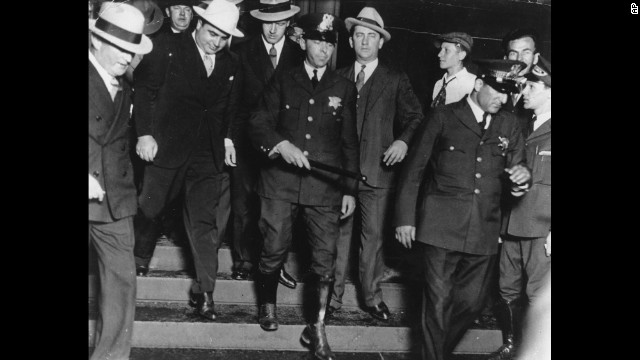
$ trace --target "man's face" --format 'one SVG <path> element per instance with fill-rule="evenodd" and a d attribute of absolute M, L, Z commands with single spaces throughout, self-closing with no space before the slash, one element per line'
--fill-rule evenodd
<path fill-rule="evenodd" d="M 262 22 L 262 31 L 263 37 L 269 44 L 274 44 L 280 41 L 283 37 L 285 33 L 287 26 L 289 26 L 289 20 L 281 20 L 283 21 L 271 22 Z"/>
<path fill-rule="evenodd" d="M 533 64 L 537 63 L 538 55 L 536 52 L 535 44 L 532 38 L 527 36 L 522 38 L 516 39 L 509 42 L 509 50 L 507 55 L 507 59 L 512 60 L 516 60 L 524 62 L 527 66 L 518 75 L 523 75 L 529 73 L 531 68 Z"/>
<path fill-rule="evenodd" d="M 107 42 L 101 40 L 93 36 L 92 38 L 95 49 L 94 55 L 99 64 L 106 70 L 108 74 L 115 77 L 123 75 L 131 62 L 134 54 L 125 50 L 119 48 Z"/>
<path fill-rule="evenodd" d="M 476 79 L 475 87 L 474 88 L 477 92 L 477 97 L 476 97 L 478 105 L 482 108 L 483 111 L 493 114 L 497 113 L 500 109 L 502 105 L 506 103 L 507 99 L 507 94 L 500 92 L 496 90 L 487 83 L 480 79 Z"/>
<path fill-rule="evenodd" d="M 523 104 L 525 109 L 531 109 L 535 110 L 540 109 L 546 106 L 551 97 L 551 89 L 546 87 L 543 83 L 527 81 L 526 86 L 523 91 L 523 98 L 524 102 Z"/>
<path fill-rule="evenodd" d="M 455 66 L 460 65 L 462 61 L 466 56 L 466 51 L 464 51 L 456 44 L 448 42 L 442 42 L 440 50 L 438 54 L 440 69 L 449 69 Z"/>
<path fill-rule="evenodd" d="M 308 62 L 311 66 L 319 68 L 325 66 L 330 60 L 332 55 L 335 48 L 334 44 L 325 41 L 319 40 L 306 40 L 302 39 L 300 43 L 302 49 L 306 51 L 306 58 Z"/>
<path fill-rule="evenodd" d="M 224 48 L 229 38 L 229 35 L 223 32 L 214 26 L 201 20 L 198 20 L 195 37 L 197 43 L 207 55 L 212 55 L 218 52 Z"/>
<path fill-rule="evenodd" d="M 169 17 L 171 22 L 171 26 L 176 30 L 181 32 L 187 29 L 193 17 L 192 9 L 190 6 L 178 5 L 167 7 L 166 12 L 167 16 Z"/>
<path fill-rule="evenodd" d="M 356 25 L 352 37 L 349 38 L 350 45 L 355 51 L 357 60 L 362 63 L 368 63 L 378 58 L 378 51 L 383 47 L 384 40 L 377 31 L 364 26 Z"/>

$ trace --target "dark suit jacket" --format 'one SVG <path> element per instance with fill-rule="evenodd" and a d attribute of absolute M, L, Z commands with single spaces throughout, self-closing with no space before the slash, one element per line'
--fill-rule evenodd
<path fill-rule="evenodd" d="M 399 178 L 396 202 L 396 226 L 407 225 L 417 226 L 415 240 L 450 250 L 481 255 L 492 255 L 497 253 L 501 217 L 500 205 L 503 183 L 511 184 L 504 169 L 519 164 L 525 164 L 524 143 L 520 127 L 512 114 L 501 111 L 493 115 L 489 127 L 483 136 L 465 96 L 461 101 L 432 109 L 427 119 L 417 131 Z M 418 191 L 428 164 L 432 167 L 422 201 L 417 205 Z M 509 143 L 505 152 L 500 147 L 499 137 L 507 138 Z"/>
<path fill-rule="evenodd" d="M 232 139 L 236 148 L 242 148 L 251 146 L 248 136 L 247 126 L 251 112 L 257 108 L 260 97 L 264 88 L 275 72 L 289 69 L 302 63 L 304 58 L 304 54 L 298 45 L 285 37 L 285 40 L 278 64 L 276 69 L 273 68 L 270 58 L 263 43 L 261 34 L 237 46 L 237 52 L 242 65 L 243 79 L 241 105 L 233 124 Z"/>
<path fill-rule="evenodd" d="M 201 57 L 191 33 L 184 33 L 179 36 L 170 36 L 158 38 L 151 53 L 145 56 L 134 72 L 136 91 L 134 102 L 136 114 L 135 121 L 138 136 L 152 135 L 158 144 L 158 151 L 154 161 L 155 165 L 167 168 L 174 168 L 182 166 L 197 143 L 201 131 L 207 131 L 213 150 L 215 165 L 220 172 L 224 168 L 224 139 L 227 135 L 228 127 L 237 110 L 240 94 L 242 78 L 238 56 L 225 49 L 217 53 L 213 73 L 208 77 Z"/>
<path fill-rule="evenodd" d="M 415 130 L 424 118 L 420 102 L 414 93 L 408 77 L 404 72 L 389 68 L 380 61 L 377 67 L 366 83 L 372 82 L 367 99 L 359 99 L 358 102 L 365 101 L 366 107 L 357 109 L 357 129 L 360 141 L 360 172 L 367 176 L 367 184 L 374 187 L 385 188 L 391 188 L 395 186 L 395 178 L 401 163 L 393 166 L 387 166 L 382 163 L 383 154 L 395 140 L 402 140 L 409 146 Z M 343 76 L 349 80 L 354 82 L 354 65 L 337 70 L 339 75 Z"/>
<path fill-rule="evenodd" d="M 102 78 L 89 60 L 89 173 L 95 177 L 106 194 L 102 202 L 94 199 L 89 201 L 89 221 L 111 222 L 135 214 L 137 209 L 136 190 L 133 179 L 133 171 L 129 154 L 130 128 L 129 124 L 131 103 L 131 90 L 126 81 L 121 81 L 123 88 L 113 102 Z"/>
<path fill-rule="evenodd" d="M 504 215 L 502 233 L 523 237 L 546 237 L 551 229 L 551 118 L 527 137 L 525 141 L 527 164 L 532 170 L 532 185 L 529 191 L 521 197 L 513 198 L 510 205 Z"/>
<path fill-rule="evenodd" d="M 255 147 L 266 155 L 281 141 L 287 140 L 307 153 L 308 158 L 358 173 L 359 150 L 356 129 L 355 111 L 356 89 L 354 84 L 328 68 L 317 86 L 314 90 L 302 63 L 300 65 L 286 71 L 277 72 L 266 88 L 257 110 L 250 117 L 250 138 Z M 312 172 L 287 164 L 279 156 L 263 167 L 257 191 L 260 196 L 306 205 L 328 206 L 341 204 L 342 195 L 346 193 L 354 195 L 357 190 L 356 180 L 341 179 L 338 175 L 321 171 Z"/>

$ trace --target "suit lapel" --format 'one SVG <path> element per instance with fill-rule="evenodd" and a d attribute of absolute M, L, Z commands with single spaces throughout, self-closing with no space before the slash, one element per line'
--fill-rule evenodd
<path fill-rule="evenodd" d="M 113 115 L 114 109 L 110 93 L 109 93 L 103 80 L 93 65 L 89 60 L 89 96 L 104 118 L 108 118 Z"/>
<path fill-rule="evenodd" d="M 193 87 L 195 93 L 204 98 L 205 90 L 205 82 L 202 80 L 207 78 L 206 70 L 195 41 L 190 34 L 183 34 L 183 38 L 177 40 L 181 45 L 183 54 L 182 59 L 182 71 L 189 80 L 189 84 Z"/>
<path fill-rule="evenodd" d="M 368 81 L 372 81 L 371 86 L 369 90 L 369 95 L 367 99 L 367 110 L 373 107 L 376 102 L 384 90 L 389 80 L 389 75 L 388 77 L 389 69 L 382 64 L 380 62 L 378 66 L 374 71 L 372 75 Z"/>
<path fill-rule="evenodd" d="M 460 99 L 461 104 L 453 109 L 454 113 L 460 122 L 461 122 L 473 132 L 481 138 L 480 126 L 479 128 L 478 123 L 475 118 L 470 106 L 467 102 L 467 95 L 461 101 Z"/>
<path fill-rule="evenodd" d="M 328 88 L 332 87 L 333 85 L 336 81 L 336 76 L 339 76 L 332 71 L 327 67 L 327 69 L 326 69 L 315 90 L 312 90 L 316 93 L 318 93 L 323 91 Z M 309 83 L 310 85 L 310 80 Z"/>
<path fill-rule="evenodd" d="M 106 141 L 111 138 L 111 136 L 115 129 L 120 129 L 122 125 L 120 123 L 121 117 L 125 121 L 129 120 L 129 116 L 122 116 L 122 111 L 128 111 L 124 105 L 127 104 L 126 98 L 129 94 L 128 89 L 128 83 L 127 85 L 123 78 L 121 81 L 122 85 L 122 89 L 120 90 L 115 98 L 115 114 L 114 119 L 109 129 L 105 138 Z"/>
<path fill-rule="evenodd" d="M 254 73 L 261 77 L 261 81 L 265 84 L 267 83 L 274 71 L 273 67 L 271 63 L 263 43 L 261 35 L 255 37 L 250 46 L 250 50 L 249 52 L 250 56 L 249 60 Z"/>
<path fill-rule="evenodd" d="M 545 122 L 528 136 L 526 140 L 531 140 L 538 137 L 542 136 L 550 132 L 551 132 L 551 119 L 549 119 L 549 120 Z"/>

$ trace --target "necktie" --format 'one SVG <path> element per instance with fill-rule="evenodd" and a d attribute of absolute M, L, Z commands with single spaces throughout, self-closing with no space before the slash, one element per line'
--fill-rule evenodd
<path fill-rule="evenodd" d="M 111 86 L 109 90 L 112 100 L 114 100 L 118 91 L 122 89 L 121 88 L 119 81 L 116 77 L 112 77 L 110 81 Z"/>
<path fill-rule="evenodd" d="M 203 59 L 207 73 L 207 76 L 210 76 L 213 70 L 214 65 L 210 55 L 206 55 L 206 53 L 203 58 Z"/>
<path fill-rule="evenodd" d="M 482 121 L 479 124 L 481 130 L 481 134 L 484 135 L 485 131 L 485 129 L 487 122 L 487 118 L 489 115 L 488 111 L 487 113 L 486 111 L 483 115 Z"/>
<path fill-rule="evenodd" d="M 364 84 L 364 80 L 365 76 L 364 70 L 366 66 L 367 65 L 363 65 L 362 64 L 361 69 L 357 76 L 356 81 L 356 87 L 359 93 Z"/>
<path fill-rule="evenodd" d="M 431 104 L 431 108 L 438 107 L 436 106 L 444 105 L 446 100 L 446 88 L 447 84 L 453 80 L 453 78 L 448 81 L 445 82 L 443 79 L 443 85 L 440 91 L 434 99 Z"/>
<path fill-rule="evenodd" d="M 526 135 L 528 135 L 534 132 L 535 130 L 535 122 L 537 118 L 538 117 L 534 114 L 530 122 L 529 129 L 529 133 Z"/>
<path fill-rule="evenodd" d="M 319 82 L 319 81 L 317 77 L 317 69 L 314 69 L 313 72 L 314 74 L 311 80 L 313 88 L 315 89 Z"/>
<path fill-rule="evenodd" d="M 269 52 L 270 59 L 274 69 L 276 68 L 277 64 L 277 51 L 274 45 L 272 43 L 272 46 Z"/>

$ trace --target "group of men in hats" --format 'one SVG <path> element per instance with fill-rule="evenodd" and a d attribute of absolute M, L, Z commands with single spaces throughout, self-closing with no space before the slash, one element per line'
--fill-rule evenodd
<path fill-rule="evenodd" d="M 236 272 L 249 273 L 257 259 L 258 321 L 265 331 L 278 330 L 277 289 L 292 240 L 293 222 L 301 216 L 312 253 L 307 287 L 307 324 L 300 337 L 317 359 L 335 359 L 326 337 L 325 317 L 339 311 L 342 304 L 346 265 L 354 229 L 353 212 L 359 208 L 359 273 L 366 312 L 383 321 L 390 317 L 380 286 L 384 265 L 382 246 L 385 233 L 394 228 L 398 243 L 419 253 L 423 260 L 423 358 L 446 359 L 484 304 L 501 234 L 505 239 L 501 257 L 524 263 L 534 298 L 539 261 L 530 260 L 541 244 L 550 251 L 550 64 L 540 57 L 526 77 L 523 93 L 524 107 L 537 115 L 528 134 L 510 112 L 500 111 L 510 93 L 517 92 L 518 73 L 527 65 L 519 60 L 477 60 L 478 70 L 470 94 L 451 102 L 454 77 L 461 77 L 462 61 L 471 53 L 472 39 L 462 32 L 439 36 L 441 67 L 448 70 L 434 94 L 433 107 L 425 115 L 406 74 L 378 60 L 378 52 L 391 38 L 379 13 L 369 6 L 344 22 L 330 13 L 311 13 L 300 17 L 296 25 L 303 31 L 297 45 L 284 35 L 299 8 L 286 0 L 263 0 L 250 15 L 261 22 L 261 35 L 244 42 L 232 53 L 227 45 L 231 37 L 245 36 L 237 27 L 240 12 L 231 0 L 212 0 L 208 5 L 190 7 L 197 16 L 194 28 L 153 44 L 144 33 L 145 17 L 138 8 L 121 2 L 102 8 L 97 20 L 91 22 L 89 122 L 89 239 L 98 252 L 101 284 L 95 348 L 91 359 L 129 359 L 135 300 L 134 221 L 137 208 L 141 228 L 156 226 L 160 215 L 180 191 L 184 193 L 184 222 L 197 273 L 189 294 L 198 315 L 213 321 L 217 318 L 213 298 L 217 269 L 217 252 L 221 241 L 218 217 L 224 164 L 232 167 L 233 209 L 236 214 Z M 136 196 L 129 151 L 130 86 L 120 79 L 135 54 L 145 55 L 134 73 L 136 153 L 146 163 L 140 195 Z M 339 32 L 345 25 L 355 54 L 355 63 L 336 71 L 329 68 Z M 360 185 L 356 179 L 310 165 L 316 161 L 344 171 L 367 176 Z M 262 240 L 256 260 L 249 249 L 260 244 L 252 229 L 257 223 Z M 520 286 L 519 279 L 504 280 L 500 288 Z M 501 201 L 511 195 L 511 206 L 501 213 Z M 251 215 L 258 198 L 260 211 Z M 419 197 L 422 182 L 427 186 Z"/>

